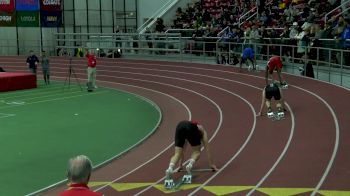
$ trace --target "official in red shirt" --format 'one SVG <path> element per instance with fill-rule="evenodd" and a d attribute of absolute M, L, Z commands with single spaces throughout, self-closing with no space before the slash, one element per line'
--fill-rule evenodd
<path fill-rule="evenodd" d="M 87 49 L 85 49 L 85 57 L 87 58 L 88 62 L 87 72 L 88 78 L 88 90 L 91 90 L 97 88 L 96 83 L 96 58 L 94 54 L 89 52 L 89 50 Z"/>
<path fill-rule="evenodd" d="M 87 185 L 89 181 L 91 173 L 92 168 L 92 164 L 88 157 L 87 157 L 83 155 L 78 156 L 70 159 L 68 163 L 67 176 L 69 183 L 69 188 L 65 191 L 58 195 L 61 196 L 102 196 L 102 194 L 91 191 Z"/>

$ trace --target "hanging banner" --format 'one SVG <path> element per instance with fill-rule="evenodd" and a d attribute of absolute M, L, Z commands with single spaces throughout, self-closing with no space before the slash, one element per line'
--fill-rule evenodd
<path fill-rule="evenodd" d="M 14 10 L 14 0 L 0 0 L 0 11 L 7 12 L 13 12 Z"/>
<path fill-rule="evenodd" d="M 16 26 L 16 12 L 9 13 L 5 12 L 0 12 L 0 26 L 3 27 L 7 27 Z"/>
<path fill-rule="evenodd" d="M 51 12 L 45 11 L 41 11 L 41 17 L 40 15 L 41 21 L 41 26 L 44 27 L 58 27 L 62 26 L 62 12 L 60 11 L 49 11 Z"/>
<path fill-rule="evenodd" d="M 39 25 L 39 12 L 17 12 L 17 18 L 16 16 L 17 22 L 17 26 L 20 27 L 38 27 Z"/>
<path fill-rule="evenodd" d="M 40 0 L 40 10 L 49 11 L 60 11 L 61 9 L 61 4 L 62 6 L 61 2 L 63 1 L 59 0 Z"/>
<path fill-rule="evenodd" d="M 38 11 L 39 9 L 39 1 L 37 0 L 16 0 L 16 10 L 19 11 Z"/>

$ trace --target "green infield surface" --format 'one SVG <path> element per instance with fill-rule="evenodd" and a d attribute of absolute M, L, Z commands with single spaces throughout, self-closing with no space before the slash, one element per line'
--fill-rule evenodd
<path fill-rule="evenodd" d="M 131 94 L 112 89 L 100 88 L 89 94 L 84 88 L 82 92 L 78 86 L 72 85 L 63 91 L 63 83 L 55 82 L 47 87 L 40 82 L 37 89 L 0 93 L 0 154 L 1 158 L 0 169 L 0 195 L 23 195 L 31 193 L 65 179 L 65 175 L 68 159 L 74 156 L 82 154 L 87 155 L 92 161 L 94 166 L 98 165 L 127 150 L 151 134 L 159 124 L 161 117 L 161 113 L 158 107 L 148 100 Z"/>

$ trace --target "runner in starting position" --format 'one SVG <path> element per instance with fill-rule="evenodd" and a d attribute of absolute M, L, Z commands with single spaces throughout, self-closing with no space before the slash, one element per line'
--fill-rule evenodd
<path fill-rule="evenodd" d="M 175 165 L 179 162 L 181 167 L 184 154 L 184 150 L 187 141 L 191 145 L 192 151 L 191 157 L 188 161 L 186 167 L 187 173 L 191 173 L 192 168 L 195 163 L 199 158 L 201 153 L 201 146 L 203 145 L 207 155 L 209 163 L 209 165 L 213 171 L 218 170 L 212 159 L 209 147 L 207 133 L 203 127 L 203 126 L 198 124 L 197 122 L 184 120 L 184 121 L 179 122 L 176 128 L 175 137 L 175 154 L 171 158 L 168 169 L 166 171 L 166 180 L 172 179 L 172 173 L 173 175 Z M 165 184 L 167 188 L 167 184 L 165 183 Z"/>
<path fill-rule="evenodd" d="M 264 108 L 264 105 L 266 105 L 267 111 L 267 115 L 270 119 L 271 118 L 275 115 L 274 114 L 271 108 L 271 102 L 272 96 L 276 102 L 276 105 L 277 113 L 279 117 L 284 117 L 284 111 L 285 111 L 284 107 L 284 103 L 282 91 L 280 87 L 275 83 L 270 83 L 272 84 L 269 84 L 263 89 L 261 106 L 259 111 L 258 116 L 261 116 Z"/>

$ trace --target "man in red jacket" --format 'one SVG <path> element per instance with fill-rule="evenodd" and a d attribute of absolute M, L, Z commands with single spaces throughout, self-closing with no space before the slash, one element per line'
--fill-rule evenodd
<path fill-rule="evenodd" d="M 91 173 L 92 168 L 92 164 L 88 157 L 87 157 L 83 155 L 78 156 L 70 159 L 68 163 L 67 176 L 68 179 L 70 184 L 68 189 L 60 194 L 59 196 L 102 196 L 102 194 L 91 191 L 87 185 L 89 181 Z"/>
<path fill-rule="evenodd" d="M 88 76 L 88 90 L 91 91 L 93 90 L 91 89 L 97 88 L 96 83 L 96 58 L 94 54 L 89 52 L 89 50 L 87 49 L 85 49 L 85 57 L 87 58 L 88 62 L 87 72 Z"/>

